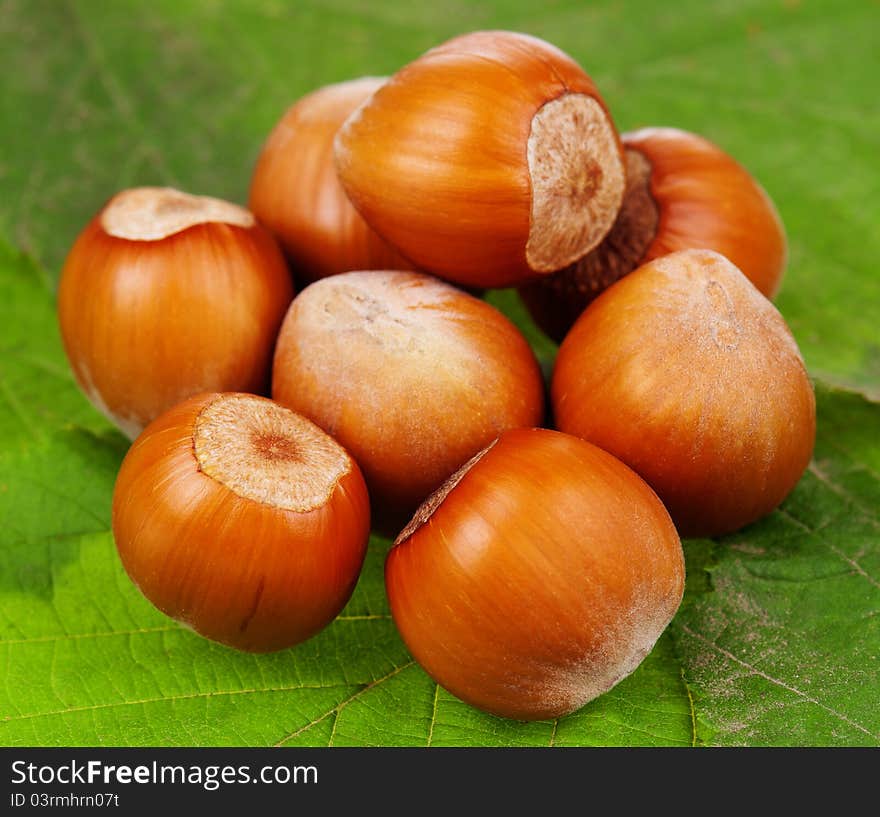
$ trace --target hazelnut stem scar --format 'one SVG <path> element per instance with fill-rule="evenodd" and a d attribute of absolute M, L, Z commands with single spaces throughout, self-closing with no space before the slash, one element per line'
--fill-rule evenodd
<path fill-rule="evenodd" d="M 258 397 L 241 394 L 232 394 L 219 397 L 206 406 L 196 419 L 194 439 L 195 454 L 200 470 L 242 497 L 281 509 L 305 513 L 325 504 L 341 478 L 351 470 L 351 461 L 343 448 L 309 420 L 281 406 Z"/>
<path fill-rule="evenodd" d="M 532 188 L 530 229 L 526 249 L 527 263 L 537 272 L 553 272 L 578 260 L 598 244 L 611 228 L 622 201 L 625 184 L 625 172 L 619 146 L 611 120 L 599 102 L 586 94 L 567 93 L 544 104 L 533 117 L 527 148 L 528 167 Z"/>
<path fill-rule="evenodd" d="M 463 478 L 476 464 L 495 444 L 497 439 L 476 454 L 447 479 L 442 485 L 427 498 L 417 510 L 411 520 L 401 532 L 395 541 L 394 546 L 401 544 L 408 539 L 423 525 L 427 522 L 436 510 Z"/>
<path fill-rule="evenodd" d="M 171 188 L 141 187 L 121 192 L 110 201 L 101 214 L 101 226 L 110 236 L 135 241 L 154 241 L 162 239 L 202 223 L 218 222 L 246 228 L 254 227 L 255 219 L 249 211 L 235 204 L 211 197 L 190 195 Z"/>

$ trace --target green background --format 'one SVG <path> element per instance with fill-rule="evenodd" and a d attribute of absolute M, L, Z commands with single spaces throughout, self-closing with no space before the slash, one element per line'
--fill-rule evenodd
<path fill-rule="evenodd" d="M 5 0 L 0 6 L 0 411 L 0 743 L 10 745 L 880 745 L 880 431 L 880 230 L 878 2 L 567 2 L 417 3 L 163 0 Z M 290 102 L 320 85 L 366 74 L 387 74 L 453 34 L 480 28 L 508 28 L 544 37 L 572 54 L 597 80 L 621 130 L 666 124 L 701 132 L 751 169 L 776 201 L 789 232 L 791 261 L 777 304 L 791 326 L 818 387 L 819 429 L 814 462 L 791 497 L 771 517 L 720 541 L 687 541 L 688 585 L 681 611 L 642 666 L 613 690 L 573 715 L 555 722 L 520 724 L 477 713 L 437 687 L 408 656 L 390 620 L 381 576 L 387 541 L 375 537 L 355 596 L 338 620 L 309 643 L 269 656 L 246 656 L 206 642 L 158 614 L 134 589 L 119 565 L 109 528 L 110 491 L 127 442 L 93 410 L 75 388 L 58 340 L 53 296 L 62 259 L 80 229 L 114 191 L 138 184 L 165 184 L 243 202 L 261 141 Z M 556 350 L 528 322 L 513 295 L 504 291 L 488 297 L 519 321 L 547 366 Z"/>

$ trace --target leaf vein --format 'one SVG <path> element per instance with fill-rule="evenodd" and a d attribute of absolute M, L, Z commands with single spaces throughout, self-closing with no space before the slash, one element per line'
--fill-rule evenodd
<path fill-rule="evenodd" d="M 871 732 L 868 728 L 835 709 L 782 680 L 776 678 L 750 664 L 684 624 L 682 631 L 709 647 L 747 671 L 750 675 L 757 675 L 772 684 L 786 690 L 806 702 L 812 703 L 857 730 L 874 738 L 880 738 L 880 733 L 876 734 Z"/>
<path fill-rule="evenodd" d="M 822 470 L 814 460 L 808 467 L 809 472 L 813 475 L 834 494 L 844 499 L 854 507 L 860 511 L 865 517 L 865 522 L 876 528 L 880 528 L 880 523 L 872 515 L 872 510 L 862 506 L 858 499 L 850 493 L 842 486 L 832 480 L 829 475 Z"/>
<path fill-rule="evenodd" d="M 436 722 L 439 691 L 439 684 L 435 684 L 432 711 L 426 745 L 430 747 L 432 743 L 434 728 Z"/>
<path fill-rule="evenodd" d="M 362 695 L 378 686 L 403 671 L 415 665 L 415 661 L 409 661 L 384 676 L 369 683 L 352 695 L 309 723 L 278 741 L 274 746 L 279 747 L 311 728 L 335 713 L 336 717 L 327 746 L 331 746 L 335 736 L 339 713 L 347 706 Z"/>
<path fill-rule="evenodd" d="M 4 401 L 10 408 L 13 414 L 20 422 L 30 436 L 36 440 L 38 437 L 38 430 L 14 393 L 9 387 L 5 379 L 0 380 L 0 394 L 2 394 Z"/>
<path fill-rule="evenodd" d="M 7 716 L 0 718 L 0 724 L 10 722 L 60 716 L 77 713 L 116 709 L 128 706 L 143 706 L 159 703 L 168 703 L 173 704 L 184 701 L 201 699 L 206 700 L 219 697 L 283 692 L 293 692 L 304 689 L 326 690 L 351 686 L 341 682 L 329 684 L 297 685 L 263 688 L 251 688 L 236 690 L 221 690 L 162 696 L 126 701 L 120 701 L 72 707 L 61 709 Z"/>
<path fill-rule="evenodd" d="M 143 138 L 146 130 L 138 116 L 134 102 L 124 86 L 111 71 L 107 60 L 98 42 L 81 19 L 77 11 L 75 3 L 71 3 L 67 5 L 71 13 L 74 28 L 82 43 L 86 54 L 95 67 L 97 75 L 113 106 L 127 125 Z M 141 143 L 147 145 L 145 152 L 162 178 L 178 186 L 179 185 L 171 173 L 162 153 L 147 143 Z"/>
<path fill-rule="evenodd" d="M 862 565 L 855 559 L 851 557 L 839 548 L 825 539 L 825 537 L 820 535 L 820 539 L 828 548 L 833 553 L 841 559 L 860 575 L 876 588 L 880 589 L 880 582 L 864 569 Z M 808 533 L 818 535 L 828 527 L 826 525 L 819 528 L 812 528 L 801 520 L 789 512 L 783 509 L 778 509 L 781 514 L 792 521 Z M 753 575 L 757 575 L 752 570 L 748 571 Z M 828 578 L 823 576 L 821 579 Z"/>

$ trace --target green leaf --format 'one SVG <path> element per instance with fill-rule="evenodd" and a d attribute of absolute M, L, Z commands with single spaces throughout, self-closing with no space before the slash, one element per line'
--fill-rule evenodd
<path fill-rule="evenodd" d="M 691 596 L 672 626 L 688 684 L 694 690 L 700 716 L 713 728 L 712 742 L 727 745 L 879 745 L 880 713 L 876 703 L 880 682 L 880 408 L 856 395 L 819 389 L 819 432 L 814 462 L 789 500 L 769 518 L 721 541 L 706 568 L 710 589 Z"/>
<path fill-rule="evenodd" d="M 783 508 L 768 519 L 722 542 L 687 542 L 688 587 L 682 611 L 642 666 L 614 689 L 579 712 L 557 722 L 522 724 L 480 714 L 437 687 L 409 657 L 390 620 L 381 570 L 388 542 L 374 537 L 356 594 L 338 620 L 315 638 L 295 649 L 267 656 L 244 655 L 208 642 L 161 616 L 140 595 L 121 569 L 109 530 L 109 508 L 115 474 L 128 443 L 87 406 L 68 376 L 57 336 L 49 331 L 30 334 L 31 325 L 13 317 L 22 310 L 51 325 L 51 302 L 25 257 L 2 251 L 0 324 L 10 328 L 17 353 L 3 356 L 0 390 L 38 381 L 55 404 L 39 415 L 29 404 L 5 404 L 0 411 L 0 429 L 13 443 L 0 452 L 0 516 L 5 520 L 0 551 L 0 656 L 6 679 L 0 691 L 0 742 L 10 745 L 244 744 L 249 745 L 691 745 L 695 743 L 873 743 L 880 734 L 876 705 L 880 554 L 877 543 L 880 455 L 880 409 L 858 395 L 819 390 L 819 438 L 815 464 Z"/>
<path fill-rule="evenodd" d="M 792 261 L 778 304 L 791 325 L 814 377 L 880 397 L 880 355 L 875 312 L 880 299 L 876 134 L 880 119 L 875 97 L 880 57 L 874 45 L 877 9 L 865 2 L 679 3 L 674 14 L 654 3 L 496 2 L 437 4 L 246 0 L 213 4 L 195 0 L 7 0 L 0 15 L 0 114 L 7 126 L 0 135 L 0 667 L 0 744 L 9 745 L 848 745 L 880 743 L 880 713 L 876 705 L 880 656 L 880 407 L 855 393 L 820 385 L 816 460 L 780 511 L 723 541 L 687 541 L 688 578 L 684 605 L 640 669 L 583 710 L 557 722 L 520 724 L 479 713 L 437 687 L 409 656 L 389 616 L 381 572 L 388 542 L 375 536 L 355 595 L 339 619 L 307 644 L 270 656 L 246 655 L 209 643 L 164 617 L 140 596 L 120 566 L 109 529 L 111 487 L 128 443 L 79 395 L 61 349 L 52 294 L 65 253 L 80 229 L 110 194 L 134 184 L 167 184 L 243 202 L 260 142 L 289 103 L 319 85 L 364 74 L 387 74 L 439 41 L 467 29 L 498 27 L 529 31 L 569 51 L 595 76 L 622 129 L 670 124 L 702 132 L 749 166 L 776 200 L 789 231 Z M 521 325 L 548 371 L 556 349 L 532 326 L 512 292 L 488 295 Z"/>
<path fill-rule="evenodd" d="M 702 133 L 729 151 L 756 175 L 777 203 L 790 237 L 791 262 L 778 301 L 815 376 L 879 394 L 880 343 L 870 305 L 880 303 L 880 277 L 873 273 L 880 253 L 880 200 L 875 191 L 878 166 L 875 135 L 880 129 L 876 90 L 880 67 L 876 4 L 858 0 L 707 3 L 691 0 L 676 4 L 675 14 L 650 0 L 616 3 L 496 1 L 489 3 L 368 3 L 357 0 L 304 0 L 288 4 L 270 0 L 228 0 L 222 4 L 188 0 L 7 0 L 3 7 L 0 58 L 0 116 L 7 125 L 0 137 L 0 234 L 38 259 L 54 283 L 72 240 L 103 202 L 120 189 L 138 184 L 167 184 L 245 202 L 253 163 L 266 134 L 288 105 L 317 86 L 358 76 L 389 74 L 442 40 L 466 30 L 491 27 L 521 30 L 546 38 L 574 56 L 596 78 L 621 130 L 669 124 Z"/>
<path fill-rule="evenodd" d="M 0 241 L 0 303 L 4 312 L 0 344 L 0 450 L 10 449 L 45 437 L 49 430 L 73 423 L 89 429 L 102 429 L 107 427 L 76 391 L 73 376 L 59 348 L 60 340 L 53 301 L 36 265 Z"/>

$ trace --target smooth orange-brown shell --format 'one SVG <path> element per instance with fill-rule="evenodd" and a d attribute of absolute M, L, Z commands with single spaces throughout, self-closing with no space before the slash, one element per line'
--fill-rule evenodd
<path fill-rule="evenodd" d="M 333 158 L 333 141 L 339 128 L 352 112 L 384 83 L 385 78 L 366 77 L 323 87 L 305 96 L 289 108 L 267 138 L 255 167 L 250 188 L 249 207 L 256 216 L 277 238 L 300 280 L 306 283 L 341 272 L 363 269 L 408 269 L 412 266 L 370 228 L 350 203 L 338 180 Z"/>
<path fill-rule="evenodd" d="M 65 350 L 80 387 L 93 404 L 132 438 L 167 408 L 198 392 L 225 391 L 267 392 L 276 335 L 295 290 L 280 249 L 267 231 L 256 223 L 248 228 L 220 222 L 201 223 L 157 240 L 131 240 L 107 234 L 98 213 L 78 237 L 63 267 L 58 294 L 58 314 Z"/>
<path fill-rule="evenodd" d="M 279 335 L 273 371 L 272 397 L 312 420 L 342 443 L 362 467 L 374 504 L 381 510 L 407 514 L 463 463 L 507 428 L 540 425 L 544 408 L 544 386 L 535 355 L 514 325 L 494 307 L 433 277 L 417 272 L 353 272 L 320 280 L 303 290 L 291 305 Z"/>
<path fill-rule="evenodd" d="M 719 535 L 736 530 L 773 511 L 792 490 L 810 461 L 815 437 L 815 401 L 812 386 L 794 338 L 776 308 L 723 256 L 708 250 L 686 250 L 651 261 L 617 282 L 587 307 L 561 345 L 552 378 L 551 395 L 557 428 L 590 441 L 622 459 L 649 483 L 665 503 L 682 536 Z"/>
<path fill-rule="evenodd" d="M 783 224 L 776 208 L 764 189 L 746 169 L 728 154 L 702 136 L 672 128 L 647 128 L 624 135 L 624 146 L 641 152 L 652 165 L 650 190 L 659 210 L 658 233 L 646 252 L 645 261 L 684 249 L 711 249 L 725 256 L 768 298 L 774 297 L 779 290 L 787 259 L 787 243 Z"/>
<path fill-rule="evenodd" d="M 113 494 L 112 527 L 119 555 L 130 578 L 158 609 L 208 638 L 245 651 L 262 652 L 287 648 L 314 635 L 337 615 L 352 593 L 364 558 L 370 525 L 369 501 L 362 476 L 354 461 L 322 505 L 303 513 L 276 507 L 240 495 L 201 470 L 194 449 L 195 424 L 201 412 L 223 395 L 210 394 L 193 397 L 159 416 L 134 443 L 122 463 Z"/>
<path fill-rule="evenodd" d="M 721 148 L 699 135 L 674 128 L 647 128 L 622 135 L 623 149 L 640 153 L 650 165 L 649 192 L 656 209 L 656 233 L 632 267 L 603 273 L 603 287 L 613 283 L 616 276 L 655 258 L 684 249 L 711 249 L 727 257 L 767 298 L 773 298 L 780 288 L 788 257 L 786 233 L 777 209 L 765 190 L 745 168 Z M 536 323 L 552 338 L 560 342 L 584 308 L 601 290 L 600 285 L 579 286 L 578 281 L 583 272 L 575 265 L 556 274 L 557 282 L 541 279 L 520 289 L 520 293 Z M 625 244 L 633 242 L 613 228 L 606 241 Z M 615 253 L 615 249 L 602 247 L 593 251 Z"/>
<path fill-rule="evenodd" d="M 340 179 L 350 199 L 370 225 L 420 268 L 469 287 L 508 286 L 549 271 L 535 269 L 527 259 L 533 204 L 533 181 L 530 177 L 528 147 L 535 116 L 547 104 L 567 94 L 587 96 L 596 102 L 612 131 L 614 127 L 594 82 L 574 60 L 550 44 L 533 37 L 505 31 L 481 31 L 457 37 L 433 49 L 400 70 L 345 122 L 336 138 L 336 160 Z M 622 169 L 622 155 L 617 132 L 613 132 L 613 155 L 605 157 L 606 168 Z M 566 198 L 577 183 L 569 179 L 559 185 L 559 201 Z M 616 208 L 602 225 L 602 235 L 613 222 Z"/>
<path fill-rule="evenodd" d="M 393 618 L 410 652 L 435 681 L 469 704 L 504 717 L 528 720 L 560 717 L 579 708 L 634 671 L 675 614 L 684 592 L 684 562 L 680 542 L 668 513 L 649 487 L 629 468 L 594 446 L 560 432 L 538 429 L 507 431 L 467 470 L 414 531 L 406 531 L 386 558 L 385 579 Z"/>

